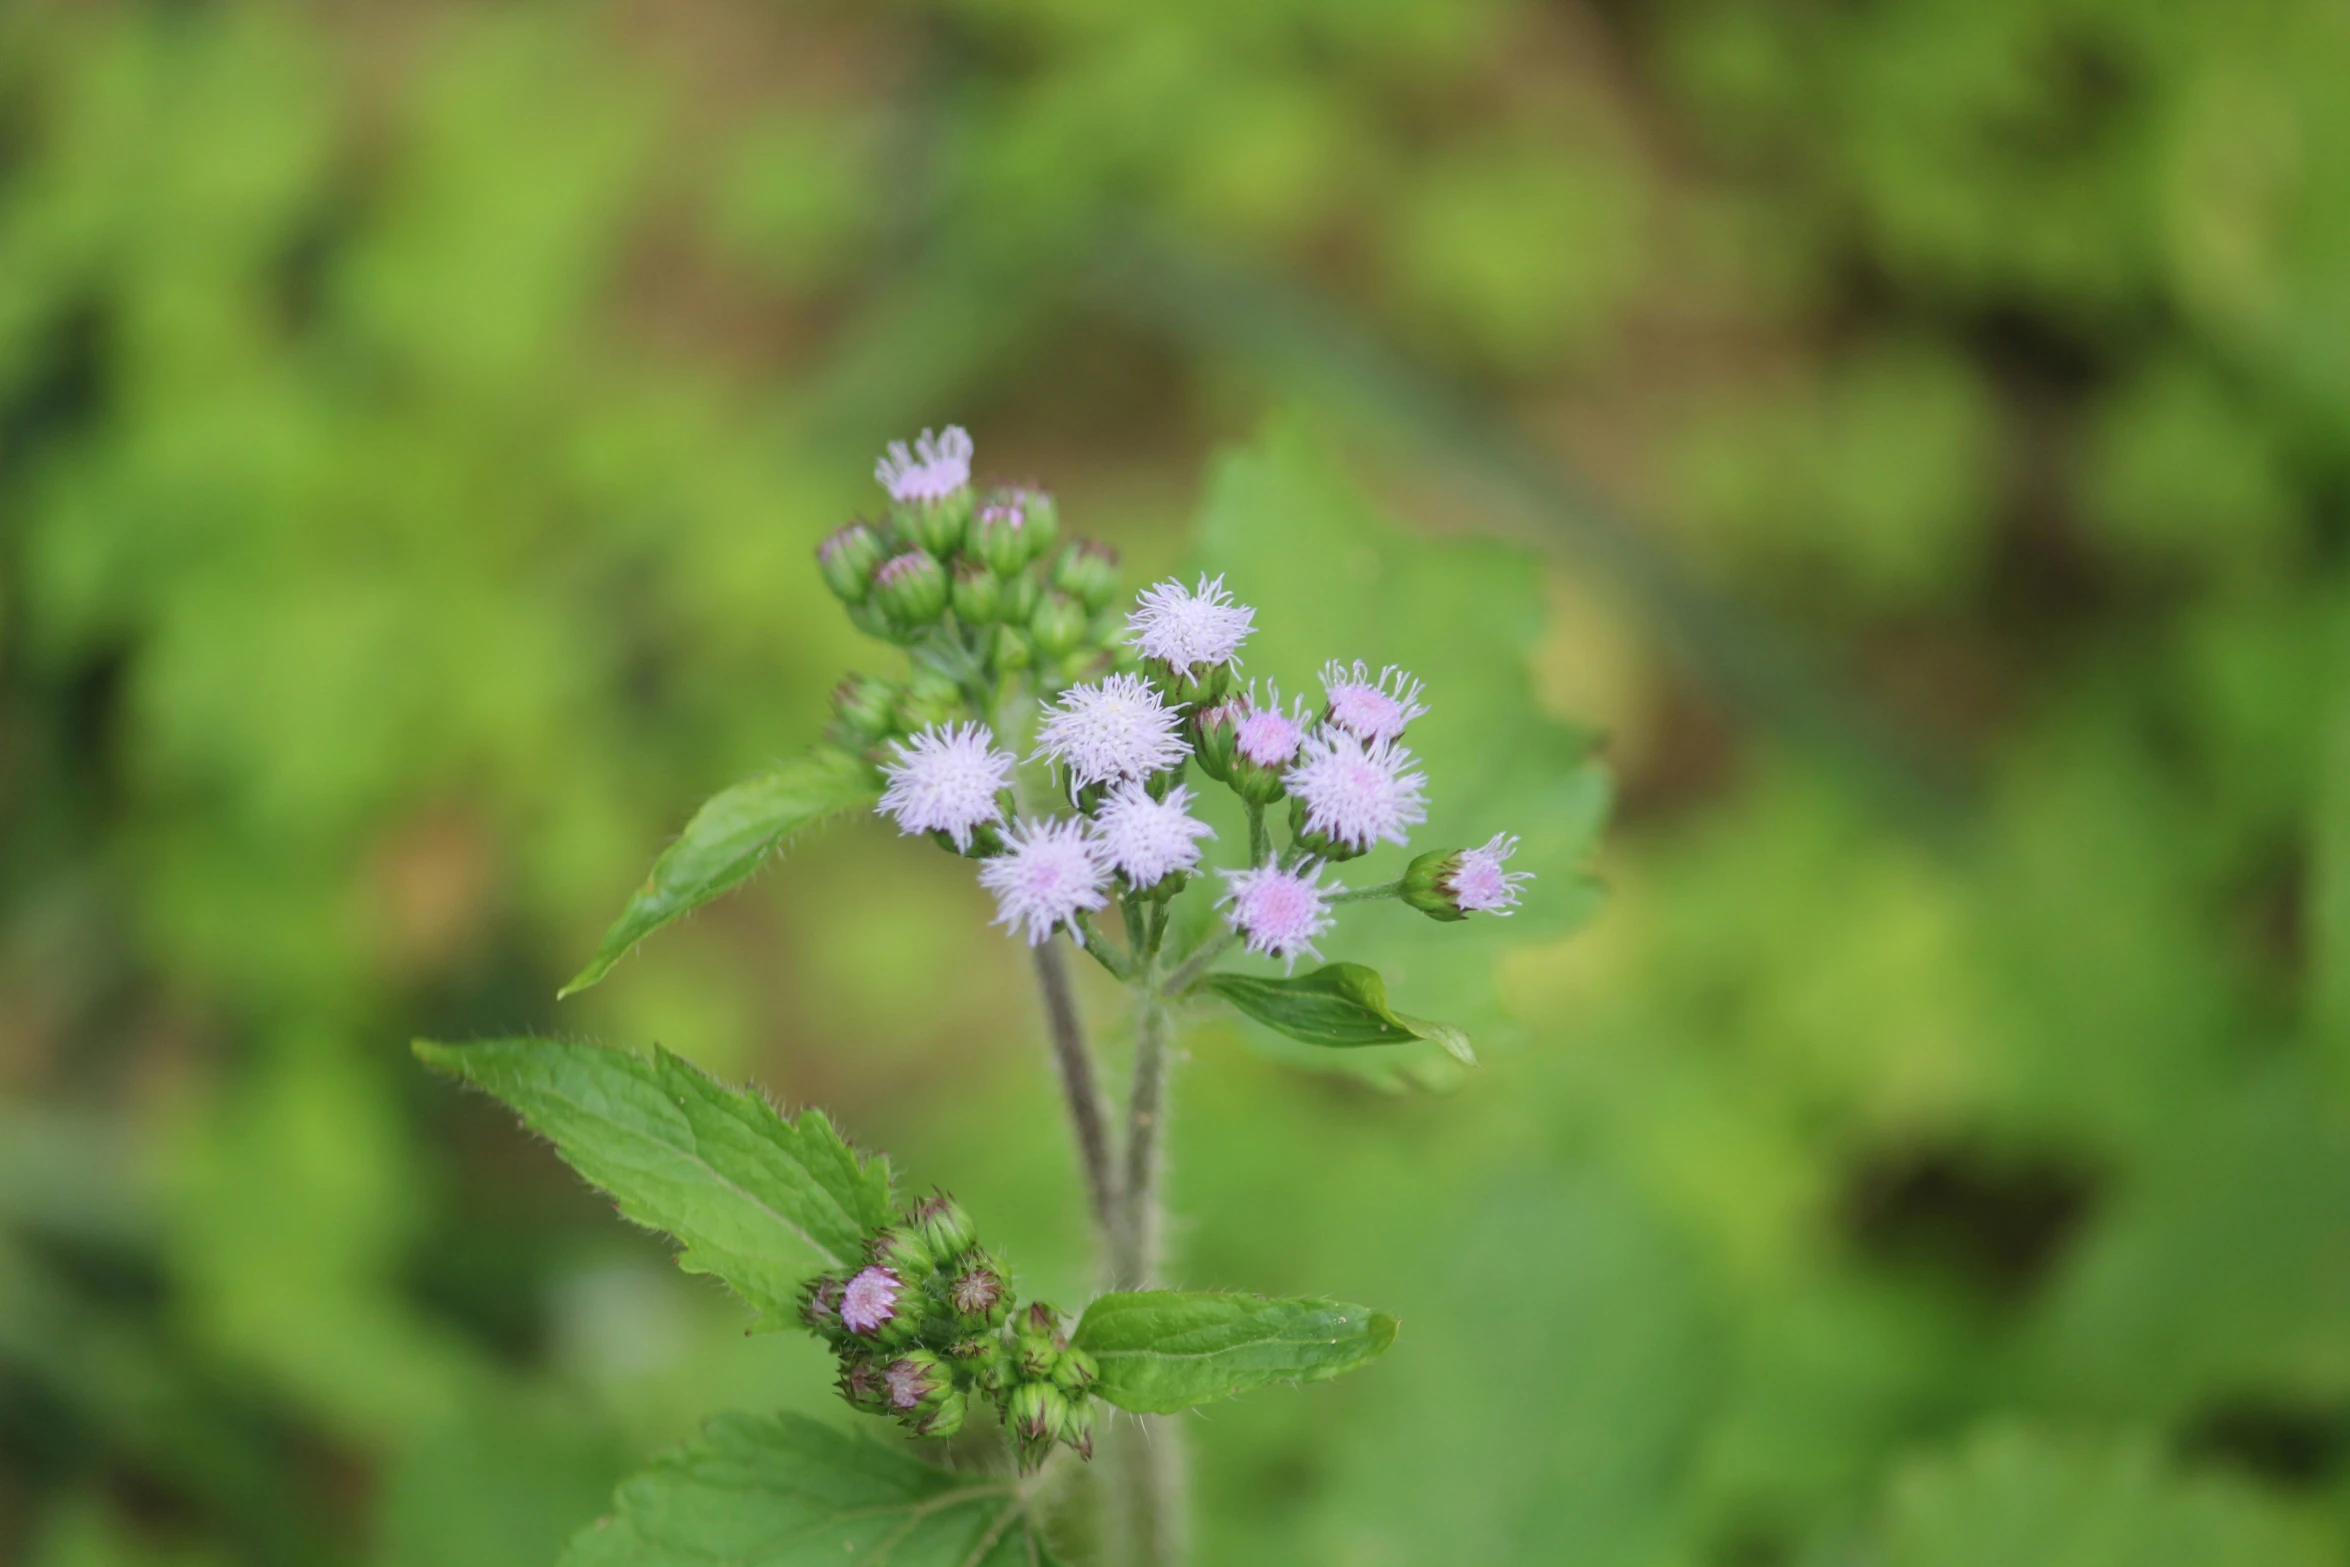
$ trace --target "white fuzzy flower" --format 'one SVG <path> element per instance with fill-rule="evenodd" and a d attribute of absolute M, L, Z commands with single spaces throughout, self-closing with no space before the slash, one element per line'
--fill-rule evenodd
<path fill-rule="evenodd" d="M 1219 904 L 1250 950 L 1286 961 L 1292 968 L 1300 953 L 1319 955 L 1311 942 L 1331 924 L 1327 890 L 1320 885 L 1320 871 L 1283 870 L 1275 865 L 1223 872 L 1229 885 Z"/>
<path fill-rule="evenodd" d="M 1388 666 L 1374 679 L 1361 659 L 1348 666 L 1334 660 L 1325 666 L 1320 677 L 1327 693 L 1329 721 L 1368 744 L 1394 741 L 1411 721 L 1428 711 L 1418 700 L 1424 688 L 1421 683 L 1397 666 Z"/>
<path fill-rule="evenodd" d="M 848 1281 L 839 1308 L 841 1322 L 852 1332 L 869 1336 L 895 1317 L 901 1282 L 895 1273 L 884 1267 L 868 1266 Z"/>
<path fill-rule="evenodd" d="M 936 435 L 925 429 L 909 449 L 905 441 L 893 441 L 876 465 L 875 476 L 896 502 L 936 501 L 969 484 L 974 447 L 971 438 L 960 426 L 952 426 Z"/>
<path fill-rule="evenodd" d="M 1144 657 L 1161 660 L 1179 673 L 1187 673 L 1194 667 L 1232 663 L 1241 644 L 1252 631 L 1254 609 L 1234 602 L 1223 589 L 1221 575 L 1211 580 L 1203 574 L 1195 591 L 1188 591 L 1172 578 L 1139 594 L 1137 609 L 1128 618 L 1128 628 L 1136 648 Z"/>
<path fill-rule="evenodd" d="M 1288 711 L 1283 710 L 1277 686 L 1268 684 L 1266 700 L 1260 704 L 1253 681 L 1234 727 L 1234 744 L 1237 754 L 1260 767 L 1281 768 L 1295 760 L 1309 728 L 1301 699 L 1294 699 Z"/>
<path fill-rule="evenodd" d="M 1368 745 L 1348 732 L 1326 727 L 1307 739 L 1300 759 L 1285 776 L 1286 789 L 1304 806 L 1306 830 L 1362 851 L 1380 840 L 1406 843 L 1409 827 L 1425 820 L 1425 776 L 1408 770 L 1412 753 L 1385 741 Z"/>
<path fill-rule="evenodd" d="M 1520 901 L 1518 885 L 1533 878 L 1533 872 L 1506 872 L 1502 865 L 1513 855 L 1519 841 L 1516 836 L 1497 834 L 1482 847 L 1461 851 L 1445 885 L 1456 907 L 1464 912 L 1484 912 L 1507 916 Z"/>
<path fill-rule="evenodd" d="M 1068 819 L 1017 822 L 1006 835 L 1007 851 L 981 863 L 979 883 L 996 897 L 999 913 L 996 922 L 1023 934 L 1031 946 L 1042 944 L 1058 926 L 1071 925 L 1078 914 L 1105 906 L 1108 868 L 1082 820 Z"/>
<path fill-rule="evenodd" d="M 1121 783 L 1101 806 L 1095 816 L 1096 837 L 1107 863 L 1137 889 L 1154 885 L 1172 872 L 1194 870 L 1200 859 L 1199 839 L 1216 836 L 1212 828 L 1188 814 L 1191 792 L 1181 785 L 1170 790 L 1164 800 L 1153 800 L 1141 783 Z"/>
<path fill-rule="evenodd" d="M 902 833 L 915 834 L 944 831 L 961 851 L 969 850 L 974 828 L 1001 820 L 1000 792 L 1008 787 L 1016 758 L 1012 752 L 993 749 L 993 733 L 982 724 L 968 723 L 942 728 L 934 723 L 910 740 L 893 743 L 897 761 L 882 768 L 889 781 L 877 808 L 895 819 Z"/>
<path fill-rule="evenodd" d="M 1167 707 L 1150 683 L 1135 675 L 1112 675 L 1095 685 L 1076 685 L 1064 692 L 1056 709 L 1047 714 L 1038 732 L 1040 754 L 1050 756 L 1068 771 L 1072 792 L 1095 783 L 1141 778 L 1174 766 L 1188 751 L 1178 732 L 1181 714 Z"/>

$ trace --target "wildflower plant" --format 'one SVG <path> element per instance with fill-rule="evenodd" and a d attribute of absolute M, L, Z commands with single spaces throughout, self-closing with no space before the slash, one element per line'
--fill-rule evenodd
<path fill-rule="evenodd" d="M 827 815 L 863 808 L 965 860 L 1034 965 L 1108 1289 L 1073 1313 L 1020 1295 L 1015 1271 L 951 1196 L 902 1197 L 887 1161 L 855 1151 L 820 1110 L 789 1115 L 657 1048 L 652 1057 L 542 1039 L 417 1046 L 425 1061 L 501 1098 L 630 1219 L 674 1236 L 682 1268 L 720 1277 L 758 1313 L 754 1328 L 810 1332 L 834 1355 L 839 1397 L 918 1440 L 1000 1430 L 1001 1472 L 973 1478 L 798 1418 L 722 1418 L 703 1440 L 622 1487 L 617 1515 L 579 1536 L 568 1560 L 583 1566 L 707 1560 L 1011 1563 L 1046 1559 L 1036 1520 L 1050 1489 L 1109 1443 L 1098 1536 L 1116 1559 L 1157 1564 L 1182 1558 L 1184 1523 L 1177 1433 L 1137 1424 L 1277 1382 L 1313 1382 L 1362 1367 L 1394 1341 L 1395 1319 L 1356 1304 L 1161 1288 L 1161 1183 L 1174 1024 L 1191 1007 L 1225 1004 L 1300 1043 L 1333 1049 L 1424 1041 L 1473 1064 L 1461 1030 L 1396 1012 L 1373 968 L 1321 960 L 1340 905 L 1393 900 L 1445 923 L 1512 914 L 1529 874 L 1506 869 L 1516 838 L 1423 852 L 1394 880 L 1352 885 L 1348 865 L 1381 844 L 1403 845 L 1426 819 L 1429 780 L 1406 740 L 1429 695 L 1408 671 L 1333 660 L 1321 672 L 1319 705 L 1241 672 L 1257 615 L 1221 577 L 1164 581 L 1122 601 L 1114 551 L 1061 536 L 1053 498 L 1034 488 L 975 489 L 969 436 L 952 429 L 891 446 L 875 470 L 890 499 L 886 517 L 842 526 L 817 551 L 818 570 L 856 625 L 905 656 L 902 674 L 843 678 L 826 738 L 802 760 L 713 797 L 653 869 L 566 995 L 598 982 L 645 934 L 738 885 L 791 835 Z M 1074 948 L 1129 991 L 1135 1042 L 1132 1079 L 1115 1114 L 1079 1015 L 1068 965 Z M 1243 827 L 1225 838 L 1198 813 L 1212 793 L 1229 793 Z"/>

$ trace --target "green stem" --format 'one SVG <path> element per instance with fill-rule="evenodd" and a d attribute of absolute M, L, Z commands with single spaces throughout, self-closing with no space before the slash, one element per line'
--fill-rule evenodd
<path fill-rule="evenodd" d="M 1179 998 L 1190 990 L 1206 972 L 1208 968 L 1240 939 L 1238 933 L 1228 929 L 1204 941 L 1168 975 L 1161 988 L 1161 994 L 1170 999 Z"/>
<path fill-rule="evenodd" d="M 1163 1160 L 1172 1018 L 1158 991 L 1155 974 L 1148 977 L 1138 993 L 1136 1052 L 1128 1106 L 1123 1177 L 1120 1187 L 1120 1214 L 1112 1256 L 1113 1287 L 1124 1289 L 1150 1288 L 1157 1272 L 1162 1229 L 1159 1186 Z"/>
<path fill-rule="evenodd" d="M 1403 891 L 1403 883 L 1400 879 L 1370 887 L 1337 891 L 1327 900 L 1334 904 L 1389 898 L 1400 897 Z"/>
<path fill-rule="evenodd" d="M 1251 866 L 1262 866 L 1270 855 L 1270 836 L 1266 826 L 1264 805 L 1250 800 L 1246 805 L 1250 837 L 1249 862 Z"/>
<path fill-rule="evenodd" d="M 1112 1244 L 1119 1220 L 1115 1156 L 1111 1146 L 1110 1109 L 1102 1093 L 1078 1012 L 1063 949 L 1057 938 L 1032 949 L 1055 1062 L 1080 1159 L 1090 1210 L 1106 1248 Z"/>

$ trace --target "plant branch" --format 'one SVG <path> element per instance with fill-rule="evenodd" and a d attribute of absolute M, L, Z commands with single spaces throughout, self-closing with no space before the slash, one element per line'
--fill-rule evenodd
<path fill-rule="evenodd" d="M 1162 1226 L 1158 1190 L 1163 1158 L 1171 1016 L 1155 984 L 1147 983 L 1138 991 L 1134 1072 L 1128 1107 L 1123 1178 L 1119 1188 L 1120 1216 L 1114 1232 L 1113 1285 L 1123 1289 L 1148 1288 L 1156 1272 Z"/>
<path fill-rule="evenodd" d="M 1115 1162 L 1110 1141 L 1110 1110 L 1102 1094 L 1077 1008 L 1063 946 L 1055 939 L 1034 947 L 1032 951 L 1055 1061 L 1080 1158 L 1095 1224 L 1107 1247 L 1115 1251 L 1120 1213 Z"/>
<path fill-rule="evenodd" d="M 1328 901 L 1334 904 L 1399 897 L 1403 890 L 1403 882 L 1399 879 L 1369 887 L 1344 890 L 1333 893 Z"/>
<path fill-rule="evenodd" d="M 1190 954 L 1167 977 L 1160 989 L 1160 995 L 1169 999 L 1180 997 L 1195 985 L 1210 966 L 1240 939 L 1236 931 L 1226 930 L 1206 940 Z"/>

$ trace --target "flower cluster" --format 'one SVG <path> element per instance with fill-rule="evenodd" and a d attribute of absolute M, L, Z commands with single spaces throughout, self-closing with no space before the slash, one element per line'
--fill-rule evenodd
<path fill-rule="evenodd" d="M 892 446 L 877 471 L 894 502 L 887 526 L 853 522 L 819 551 L 826 579 L 863 623 L 911 649 L 916 670 L 902 683 L 852 676 L 835 695 L 836 737 L 871 756 L 888 781 L 879 808 L 903 830 L 980 860 L 979 881 L 996 899 L 999 923 L 1036 945 L 1063 929 L 1084 944 L 1093 916 L 1118 903 L 1136 951 L 1165 927 L 1163 907 L 1199 870 L 1211 828 L 1195 816 L 1190 769 L 1239 796 L 1251 823 L 1245 860 L 1223 871 L 1219 907 L 1238 941 L 1292 965 L 1328 930 L 1337 898 L 1391 895 L 1443 921 L 1512 911 L 1528 873 L 1504 870 L 1516 838 L 1423 855 L 1388 887 L 1350 890 L 1331 881 L 1330 869 L 1384 844 L 1404 845 L 1427 816 L 1427 780 L 1404 735 L 1426 712 L 1424 685 L 1404 669 L 1333 660 L 1321 669 L 1319 709 L 1267 682 L 1239 680 L 1240 656 L 1257 618 L 1217 577 L 1164 581 L 1142 592 L 1122 621 L 1113 611 L 1115 558 L 1102 546 L 1078 540 L 1044 563 L 1058 526 L 1050 500 L 1029 489 L 973 497 L 968 436 L 955 429 Z M 1019 760 L 995 730 L 1034 696 L 1034 761 L 1049 764 L 1055 786 L 1038 794 L 1070 802 L 1066 815 L 1015 804 Z M 1276 845 L 1270 809 L 1286 801 L 1286 843 Z"/>
<path fill-rule="evenodd" d="M 961 1429 L 975 1398 L 998 1408 L 1025 1470 L 1036 1469 L 1057 1442 L 1091 1457 L 1093 1417 L 1090 1391 L 1098 1371 L 1090 1354 L 1070 1346 L 1058 1311 L 1040 1302 L 1016 1310 L 1014 1292 L 1000 1263 L 976 1242 L 966 1213 L 940 1192 L 913 1206 L 898 1223 L 866 1238 L 864 1267 L 846 1275 L 820 1274 L 801 1288 L 801 1321 L 837 1353 L 839 1393 L 856 1409 L 894 1419 L 917 1436 L 946 1437 Z"/>

